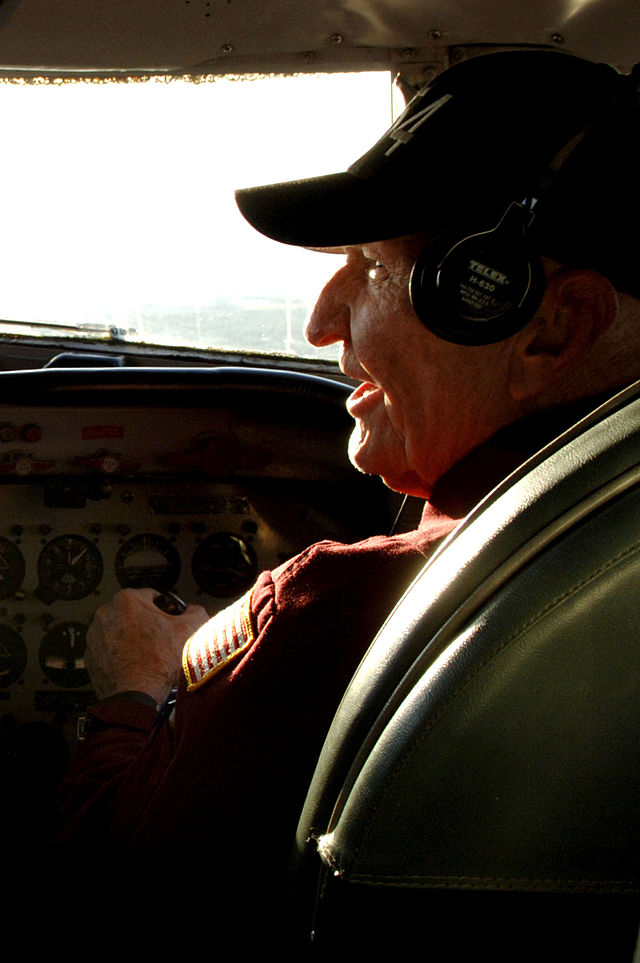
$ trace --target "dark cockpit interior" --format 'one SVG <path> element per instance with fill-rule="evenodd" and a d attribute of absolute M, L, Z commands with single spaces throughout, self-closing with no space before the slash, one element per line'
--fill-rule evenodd
<path fill-rule="evenodd" d="M 323 102 L 259 100 L 255 116 L 206 105 L 196 124 L 216 140 L 196 148 L 176 121 L 185 108 L 161 105 L 152 131 L 150 102 L 110 127 L 103 142 L 88 134 L 95 106 L 48 124 L 49 103 L 28 114 L 29 137 L 6 133 L 0 247 L 0 823 L 5 867 L 0 890 L 24 932 L 46 919 L 45 945 L 60 946 L 58 905 L 46 910 L 58 876 L 49 851 L 56 788 L 82 737 L 83 712 L 94 696 L 84 661 L 85 636 L 96 609 L 123 587 L 150 587 L 204 606 L 211 616 L 244 593 L 263 569 L 273 569 L 316 540 L 348 541 L 415 527 L 422 506 L 352 468 L 346 451 L 353 421 L 344 409 L 350 386 L 334 355 L 305 347 L 302 328 L 330 266 L 306 278 L 306 261 L 287 261 L 286 246 L 229 233 L 224 220 L 205 206 L 210 192 L 289 178 L 284 163 L 296 146 L 319 166 L 350 163 L 358 153 L 325 160 L 319 149 L 353 133 L 348 150 L 364 151 L 414 92 L 452 64 L 495 49 L 535 47 L 584 55 L 628 72 L 639 59 L 639 0 L 543 0 L 537 4 L 419 0 L 0 0 L 0 120 L 27 115 L 12 97 L 83 89 L 202 93 L 226 83 L 258 94 L 258 78 L 302 83 L 318 75 L 375 80 L 380 113 L 368 120 L 355 109 L 374 95 L 336 88 Z M 342 945 L 351 955 L 414 951 L 412 942 L 435 933 L 428 959 L 529 960 L 527 926 L 536 931 L 535 958 L 636 961 L 638 875 L 637 684 L 637 391 L 632 389 L 505 484 L 422 573 L 384 627 L 356 676 L 327 739 L 294 842 L 292 895 L 276 929 L 296 958 L 337 959 Z M 126 203 L 107 224 L 116 156 L 133 185 L 113 189 Z M 178 261 L 194 269 L 171 302 Z M 172 207 L 195 214 L 194 221 L 168 221 Z M 44 223 L 43 195 L 55 201 L 53 219 Z M 256 143 L 237 150 L 241 127 Z M 517 892 L 516 936 L 507 932 Z M 119 275 L 133 295 L 109 289 Z M 561 953 L 551 942 L 564 919 Z M 63 294 L 46 301 L 57 275 Z M 153 144 L 141 160 L 138 135 Z M 505 656 L 504 633 L 518 642 Z M 71 143 L 73 159 L 55 164 Z M 75 926 L 72 894 L 65 911 Z M 404 654 L 390 670 L 395 647 Z"/>

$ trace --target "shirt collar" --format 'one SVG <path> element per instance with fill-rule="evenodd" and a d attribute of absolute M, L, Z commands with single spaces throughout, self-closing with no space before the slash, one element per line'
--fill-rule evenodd
<path fill-rule="evenodd" d="M 502 429 L 489 439 L 466 455 L 439 479 L 425 508 L 428 514 L 435 512 L 456 519 L 461 519 L 498 484 L 525 461 L 551 441 L 605 401 L 610 395 L 593 397 L 530 416 Z"/>

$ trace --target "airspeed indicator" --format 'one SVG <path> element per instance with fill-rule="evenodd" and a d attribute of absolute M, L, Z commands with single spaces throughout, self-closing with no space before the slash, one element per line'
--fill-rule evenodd
<path fill-rule="evenodd" d="M 43 548 L 38 561 L 38 573 L 40 582 L 35 593 L 40 599 L 49 604 L 58 599 L 69 601 L 83 598 L 95 591 L 101 581 L 103 572 L 103 562 L 99 551 L 95 545 L 87 539 L 78 535 L 64 535 L 53 539 Z"/>

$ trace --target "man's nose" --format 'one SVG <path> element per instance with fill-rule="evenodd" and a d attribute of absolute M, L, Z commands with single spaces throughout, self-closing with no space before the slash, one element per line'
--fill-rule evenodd
<path fill-rule="evenodd" d="M 309 343 L 317 347 L 323 347 L 347 339 L 349 335 L 350 313 L 347 288 L 348 280 L 347 268 L 345 265 L 330 279 L 322 290 L 305 326 L 305 336 Z"/>

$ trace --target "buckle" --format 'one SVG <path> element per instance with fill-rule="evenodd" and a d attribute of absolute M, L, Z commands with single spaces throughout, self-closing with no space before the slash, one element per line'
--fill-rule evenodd
<path fill-rule="evenodd" d="M 79 743 L 85 741 L 91 731 L 93 720 L 88 714 L 83 713 L 78 716 L 76 726 L 76 737 Z"/>

